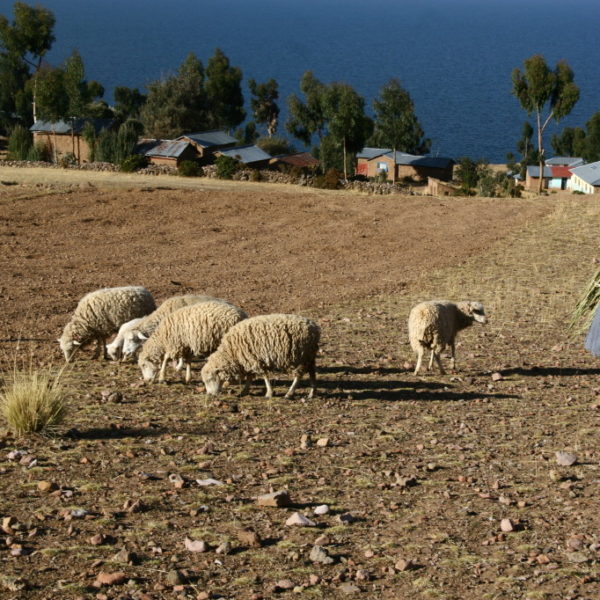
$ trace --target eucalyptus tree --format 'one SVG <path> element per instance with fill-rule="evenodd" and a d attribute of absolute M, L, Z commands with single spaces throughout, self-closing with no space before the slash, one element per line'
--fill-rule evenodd
<path fill-rule="evenodd" d="M 535 55 L 524 61 L 524 71 L 517 68 L 512 71 L 513 93 L 519 101 L 523 109 L 530 115 L 534 114 L 536 124 L 538 157 L 540 170 L 539 185 L 539 193 L 543 188 L 544 149 L 543 138 L 544 131 L 552 119 L 558 122 L 570 113 L 579 98 L 579 89 L 575 84 L 573 71 L 565 61 L 559 61 L 553 71 L 547 64 L 543 56 Z"/>
<path fill-rule="evenodd" d="M 396 151 L 414 154 L 423 154 L 429 151 L 431 144 L 429 139 L 424 138 L 424 133 L 415 113 L 414 105 L 409 93 L 402 87 L 398 79 L 391 79 L 380 91 L 380 96 L 374 100 L 373 104 L 375 116 L 374 125 L 374 132 L 369 143 L 377 147 L 391 148 L 395 157 Z M 394 168 L 393 181 L 395 182 L 396 171 Z"/>
<path fill-rule="evenodd" d="M 266 126 L 269 139 L 274 136 L 277 130 L 280 110 L 277 101 L 279 95 L 277 82 L 272 78 L 265 83 L 259 84 L 253 79 L 248 80 L 248 86 L 253 97 L 251 99 L 251 106 L 255 122 Z"/>
<path fill-rule="evenodd" d="M 304 100 L 292 93 L 288 98 L 288 108 L 289 116 L 286 122 L 286 130 L 292 135 L 308 146 L 312 143 L 313 137 L 317 136 L 320 142 L 326 132 L 326 122 L 324 102 L 324 97 L 327 86 L 317 79 L 311 71 L 306 71 L 303 75 L 300 82 L 300 90 L 304 96 Z"/>

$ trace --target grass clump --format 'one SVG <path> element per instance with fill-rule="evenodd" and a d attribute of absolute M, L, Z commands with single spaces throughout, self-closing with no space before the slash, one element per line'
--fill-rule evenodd
<path fill-rule="evenodd" d="M 60 374 L 54 375 L 47 371 L 31 369 L 25 371 L 14 369 L 11 375 L 5 376 L 0 393 L 0 410 L 13 434 L 18 437 L 34 433 L 50 435 L 54 433 L 64 418 L 66 406 L 64 389 L 60 381 Z"/>
<path fill-rule="evenodd" d="M 584 293 L 577 304 L 572 316 L 570 327 L 577 333 L 585 332 L 591 325 L 596 307 L 600 304 L 600 269 L 598 269 L 588 284 Z"/>

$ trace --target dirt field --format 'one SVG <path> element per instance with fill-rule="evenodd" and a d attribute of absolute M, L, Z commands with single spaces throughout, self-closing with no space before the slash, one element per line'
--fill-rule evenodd
<path fill-rule="evenodd" d="M 578 295 L 596 268 L 600 202 L 595 198 L 552 196 L 535 200 L 375 197 L 281 186 L 0 168 L 0 341 L 3 365 L 9 370 L 14 360 L 61 366 L 61 356 L 55 341 L 81 295 L 98 287 L 137 283 L 146 285 L 158 299 L 194 290 L 226 298 L 253 314 L 292 311 L 316 318 L 324 330 L 316 399 L 284 401 L 285 375 L 275 381 L 278 398 L 267 402 L 257 380 L 250 396 L 206 401 L 196 367 L 191 387 L 171 371 L 169 385 L 141 385 L 137 365 L 90 361 L 86 351 L 64 373 L 70 411 L 59 438 L 14 440 L 7 432 L 0 439 L 0 516 L 17 520 L 0 551 L 0 598 L 269 598 L 275 595 L 304 598 L 583 599 L 599 597 L 598 432 L 600 364 L 583 351 L 580 337 L 572 338 L 565 326 Z M 482 300 L 491 319 L 487 327 L 475 326 L 460 335 L 457 373 L 412 375 L 413 359 L 406 338 L 406 317 L 417 300 L 441 298 Z M 293 507 L 258 507 L 257 495 L 288 489 Z M 316 521 L 315 528 L 284 525 L 295 510 Z M 309 558 L 316 540 L 335 561 L 331 564 L 315 563 Z M 573 451 L 579 459 L 571 468 L 556 464 L 556 451 Z M 124 574 L 114 586 L 93 586 L 100 572 Z M 208 552 L 189 552 L 184 538 L 208 542 Z M 40 480 L 58 486 L 52 494 L 38 490 Z M 196 481 L 213 477 L 224 485 L 201 486 Z M 327 503 L 330 513 L 315 517 L 313 508 Z M 10 460 L 7 455 L 17 448 L 29 459 Z M 226 541 L 232 550 L 214 551 Z"/>

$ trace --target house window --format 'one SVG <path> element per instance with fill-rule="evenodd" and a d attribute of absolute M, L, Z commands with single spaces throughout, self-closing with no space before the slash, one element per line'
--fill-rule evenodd
<path fill-rule="evenodd" d="M 386 162 L 378 162 L 377 165 L 377 169 L 380 173 L 382 171 L 387 173 L 388 171 L 388 166 Z"/>

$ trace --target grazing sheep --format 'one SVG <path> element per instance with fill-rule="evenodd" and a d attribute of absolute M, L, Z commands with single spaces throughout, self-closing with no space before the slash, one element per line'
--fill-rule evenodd
<path fill-rule="evenodd" d="M 188 295 L 175 296 L 164 300 L 158 308 L 152 313 L 146 316 L 137 326 L 126 331 L 124 337 L 122 354 L 124 360 L 129 357 L 133 356 L 151 335 L 155 330 L 163 318 L 181 308 L 202 302 L 211 301 L 217 301 L 224 302 L 226 301 L 211 296 L 187 294 Z"/>
<path fill-rule="evenodd" d="M 414 375 L 418 374 L 421 367 L 423 355 L 426 348 L 432 349 L 428 369 L 432 370 L 434 357 L 442 375 L 445 373 L 439 356 L 446 346 L 450 346 L 452 369 L 455 369 L 455 337 L 459 331 L 472 325 L 474 321 L 486 324 L 487 320 L 482 303 L 466 301 L 456 303 L 445 301 L 427 301 L 414 306 L 409 314 L 408 327 L 410 345 L 418 356 Z"/>
<path fill-rule="evenodd" d="M 183 359 L 186 369 L 185 381 L 189 382 L 191 378 L 191 357 L 204 357 L 215 351 L 224 335 L 233 325 L 248 317 L 244 311 L 228 303 L 220 301 L 206 301 L 181 308 L 162 319 L 154 332 L 143 346 L 138 361 L 144 380 L 153 381 L 159 371 L 159 382 L 164 381 L 166 365 L 169 359 Z"/>
<path fill-rule="evenodd" d="M 144 317 L 138 317 L 121 325 L 117 334 L 117 335 L 111 343 L 106 346 L 106 350 L 108 355 L 111 360 L 117 360 L 121 357 L 126 333 L 134 328 L 142 321 Z"/>
<path fill-rule="evenodd" d="M 79 302 L 70 320 L 64 328 L 62 335 L 58 341 L 68 363 L 77 349 L 97 339 L 97 347 L 94 357 L 97 357 L 102 349 L 102 356 L 106 358 L 106 339 L 118 330 L 122 324 L 135 318 L 144 316 L 155 310 L 156 306 L 151 293 L 145 288 L 141 286 L 124 286 L 126 287 L 105 288 L 88 293 Z"/>
<path fill-rule="evenodd" d="M 242 394 L 247 393 L 253 375 L 263 376 L 266 386 L 266 397 L 271 398 L 273 394 L 267 374 L 273 371 L 281 371 L 292 372 L 294 379 L 285 397 L 289 398 L 293 396 L 298 382 L 304 372 L 308 371 L 311 387 L 308 398 L 312 398 L 316 388 L 315 363 L 320 337 L 320 328 L 315 322 L 302 316 L 287 314 L 273 314 L 252 317 L 231 328 L 224 337 L 218 349 L 208 359 L 201 372 L 202 378 L 208 395 L 217 395 L 220 391 L 223 383 L 238 381 L 244 383 Z"/>

